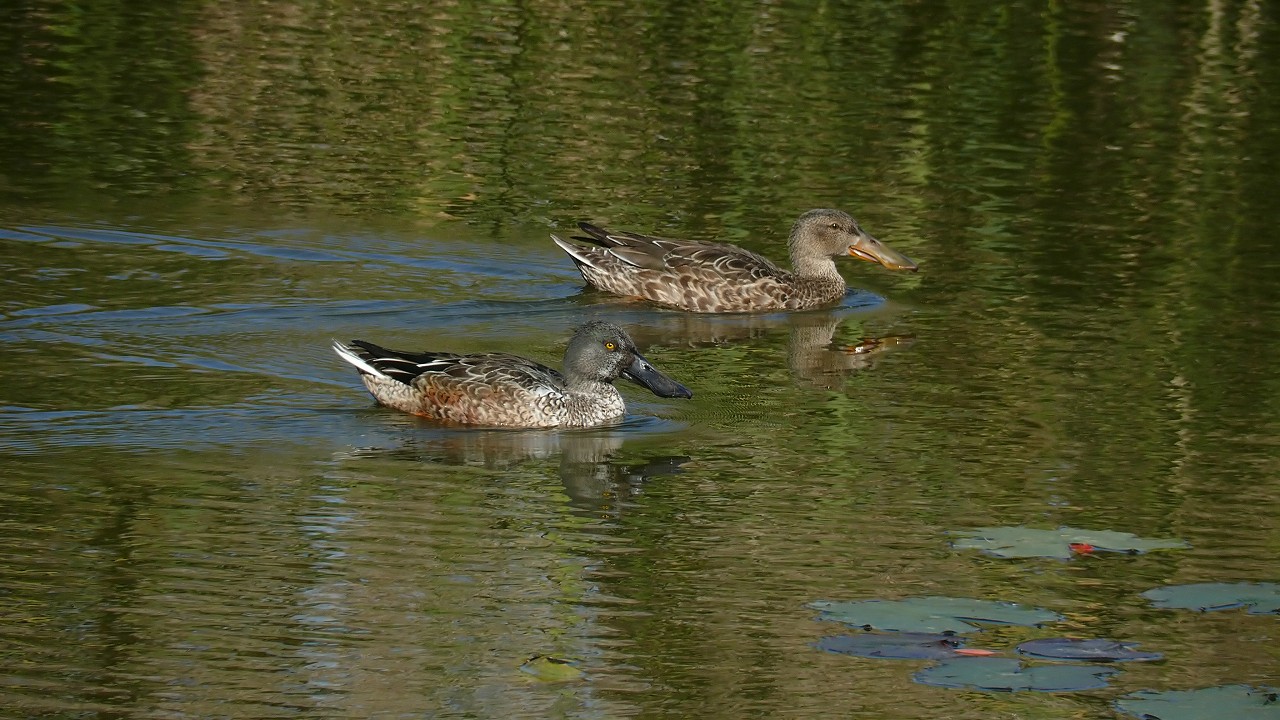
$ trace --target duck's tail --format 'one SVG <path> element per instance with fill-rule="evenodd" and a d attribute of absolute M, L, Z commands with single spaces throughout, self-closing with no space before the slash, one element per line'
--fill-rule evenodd
<path fill-rule="evenodd" d="M 553 233 L 550 238 L 564 251 L 569 255 L 580 268 L 584 266 L 598 270 L 602 269 L 597 265 L 584 253 L 582 248 L 561 238 Z"/>
<path fill-rule="evenodd" d="M 332 346 L 335 351 L 341 358 L 355 367 L 363 375 L 369 375 L 384 378 L 389 378 L 389 376 L 369 363 L 367 359 L 363 357 L 359 349 L 354 348 L 342 342 L 335 339 Z M 360 341 L 352 341 L 355 343 Z"/>

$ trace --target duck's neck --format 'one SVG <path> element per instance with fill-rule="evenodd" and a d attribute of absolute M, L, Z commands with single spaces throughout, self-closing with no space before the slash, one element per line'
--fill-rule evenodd
<path fill-rule="evenodd" d="M 615 417 L 624 413 L 625 407 L 621 394 L 612 384 L 590 377 L 576 377 L 567 379 L 565 387 L 566 405 L 571 413 L 603 418 Z"/>
<path fill-rule="evenodd" d="M 788 239 L 789 252 L 792 264 L 792 271 L 794 275 L 807 281 L 823 284 L 838 284 L 843 287 L 844 281 L 837 270 L 833 259 L 830 255 L 814 250 L 823 244 L 798 221 L 793 227 Z"/>
<path fill-rule="evenodd" d="M 605 382 L 595 377 L 588 376 L 566 375 L 564 385 L 567 393 L 571 395 L 598 395 L 612 391 L 616 392 L 611 383 Z"/>
<path fill-rule="evenodd" d="M 815 256 L 807 254 L 792 253 L 792 271 L 795 276 L 810 281 L 818 282 L 824 284 L 833 284 L 844 285 L 844 280 L 837 270 L 834 260 L 828 256 Z"/>

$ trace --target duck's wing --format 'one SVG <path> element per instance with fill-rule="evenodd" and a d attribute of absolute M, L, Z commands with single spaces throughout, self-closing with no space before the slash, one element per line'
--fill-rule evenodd
<path fill-rule="evenodd" d="M 390 380 L 418 389 L 430 387 L 482 395 L 497 391 L 509 392 L 518 391 L 541 395 L 550 392 L 558 392 L 564 382 L 559 372 L 540 363 L 515 355 L 500 353 L 461 354 L 442 352 L 409 352 L 388 349 L 366 341 L 354 340 L 347 344 L 334 341 L 335 352 L 365 375 Z"/>
<path fill-rule="evenodd" d="M 574 236 L 570 239 L 592 243 L 595 247 L 573 245 L 556 238 L 557 243 L 578 261 L 603 271 L 608 268 L 615 272 L 633 268 L 632 272 L 645 270 L 678 274 L 701 278 L 715 277 L 728 282 L 749 282 L 768 277 L 776 277 L 782 272 L 773 262 L 758 254 L 734 245 L 662 238 L 629 232 L 612 232 L 583 221 L 579 226 L 588 236 Z"/>

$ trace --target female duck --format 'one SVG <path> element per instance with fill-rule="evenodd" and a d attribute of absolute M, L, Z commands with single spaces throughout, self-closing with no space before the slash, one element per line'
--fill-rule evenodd
<path fill-rule="evenodd" d="M 607 322 L 593 321 L 578 329 L 566 348 L 563 373 L 528 359 L 502 352 L 465 355 L 441 352 L 404 352 L 389 350 L 365 341 L 333 342 L 336 353 L 359 370 L 364 385 L 380 404 L 435 420 L 460 424 L 533 428 L 597 426 L 622 417 L 625 409 L 623 399 L 612 382 L 620 376 L 643 386 L 660 397 L 692 398 L 691 390 L 655 369 L 639 352 L 624 330 Z"/>
<path fill-rule="evenodd" d="M 917 270 L 916 264 L 864 231 L 850 215 L 835 209 L 815 209 L 802 214 L 792 227 L 788 242 L 793 270 L 785 271 L 764 257 L 734 245 L 658 238 L 630 232 L 613 233 L 585 222 L 578 225 L 589 237 L 573 236 L 594 246 L 577 245 L 552 234 L 553 241 L 569 254 L 589 285 L 618 295 L 641 298 L 670 307 L 695 312 L 749 312 L 811 309 L 834 303 L 845 295 L 846 285 L 832 258 L 845 255 L 880 264 L 891 270 Z"/>

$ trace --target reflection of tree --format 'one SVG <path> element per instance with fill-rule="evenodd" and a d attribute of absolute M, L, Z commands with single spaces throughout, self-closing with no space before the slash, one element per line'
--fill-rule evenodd
<path fill-rule="evenodd" d="M 958 408 L 977 400 L 984 408 L 978 442 L 959 435 L 941 440 L 959 457 L 982 456 L 998 437 L 1012 457 L 1061 457 L 1072 477 L 1089 478 L 1124 468 L 1135 476 L 1167 481 L 1081 485 L 1070 496 L 1085 506 L 1114 507 L 1163 504 L 1188 458 L 1172 447 L 1214 444 L 1215 422 L 1239 423 L 1240 433 L 1256 432 L 1260 407 L 1276 407 L 1280 390 L 1255 359 L 1277 355 L 1275 335 L 1258 335 L 1258 317 L 1276 313 L 1275 290 L 1263 290 L 1259 268 L 1274 257 L 1274 233 L 1259 226 L 1273 201 L 1251 202 L 1276 157 L 1275 103 L 1262 100 L 1262 73 L 1276 73 L 1258 51 L 1268 41 L 1261 2 L 1212 0 L 1157 10 L 1061 4 L 1037 12 L 1017 7 L 983 17 L 930 4 L 912 5 L 896 45 L 898 87 L 925 84 L 930 89 L 906 94 L 902 119 L 909 130 L 893 138 L 911 182 L 898 190 L 900 203 L 920 210 L 890 223 L 890 237 L 902 226 L 931 239 L 918 299 L 949 310 L 942 326 L 930 332 L 927 360 L 940 380 L 950 368 L 965 368 L 945 397 Z M 1209 346 L 1223 353 L 1223 363 L 1200 361 Z M 929 388 L 930 379 L 913 379 L 916 392 Z M 1259 390 L 1247 400 L 1236 391 L 1240 386 Z M 1019 439 L 1018 426 L 1037 428 Z"/>
<path fill-rule="evenodd" d="M 902 320 L 927 340 L 886 373 L 856 374 L 865 358 L 837 318 L 820 314 L 720 319 L 664 314 L 646 341 L 698 348 L 680 359 L 697 381 L 699 419 L 727 438 L 662 495 L 637 498 L 614 531 L 632 553 L 588 554 L 610 574 L 606 593 L 644 605 L 644 616 L 611 620 L 635 651 L 623 661 L 664 691 L 760 699 L 778 675 L 827 698 L 831 675 L 795 658 L 795 636 L 724 610 L 797 606 L 794 589 L 838 567 L 848 582 L 879 561 L 886 589 L 906 575 L 898 560 L 983 593 L 990 575 L 936 556 L 935 530 L 959 515 L 1087 513 L 1116 519 L 1141 507 L 1144 534 L 1162 522 L 1241 541 L 1237 554 L 1177 556 L 1180 572 L 1258 571 L 1256 549 L 1276 545 L 1274 446 L 1280 409 L 1274 228 L 1280 77 L 1273 8 L 1256 0 L 1174 3 L 583 3 L 312 4 L 283 2 L 183 4 L 10 2 L 0 12 L 0 35 L 12 61 L 0 65 L 0 141 L 5 189 L 156 191 L 178 186 L 271 204 L 416 218 L 459 217 L 501 236 L 583 218 L 701 238 L 741 239 L 776 258 L 757 238 L 777 237 L 797 212 L 819 203 L 848 206 L 878 235 L 926 261 L 913 297 L 921 311 Z M 395 564 L 391 526 L 407 534 L 445 502 L 428 487 L 406 513 L 397 497 L 365 529 L 364 552 L 335 552 L 314 565 L 275 575 L 272 564 L 298 550 L 275 530 L 289 511 L 289 487 L 262 477 L 264 503 L 220 511 L 207 525 L 253 529 L 224 536 L 151 521 L 154 492 L 193 472 L 184 466 L 156 476 L 125 514 L 155 533 L 150 568 L 168 568 L 185 542 L 191 558 L 220 558 L 228 542 L 262 574 L 236 587 L 238 596 L 325 581 L 330 572 L 395 646 L 381 603 L 403 603 L 405 617 L 418 618 L 421 574 L 474 572 L 469 561 Z M 572 434 L 445 432 L 400 449 L 408 459 L 531 469 L 552 458 L 575 507 L 600 513 L 680 463 L 660 457 L 626 460 L 625 430 Z M 147 595 L 146 637 L 189 664 L 195 643 L 176 645 L 173 600 L 194 594 L 162 573 Z M 587 554 L 553 546 L 533 573 L 569 579 L 545 603 L 556 611 L 581 601 L 586 573 L 562 560 Z M 151 381 L 214 400 L 262 383 L 176 370 Z M 274 684 L 277 646 L 249 627 L 242 635 L 263 641 L 254 675 Z M 411 547 L 466 557 L 477 531 Z M 337 528 L 358 525 L 324 491 L 312 502 Z M 858 541 L 889 538 L 919 543 L 907 551 L 860 554 Z M 174 262 L 174 273 L 205 273 L 190 288 L 228 288 L 220 274 Z M 101 365 L 76 384 L 97 399 L 114 372 Z M 360 646 L 300 633 L 296 645 L 314 652 Z M 400 680 L 421 668 L 383 676 L 386 697 L 412 703 Z M 301 615 L 283 591 L 274 622 L 286 628 Z M 760 653 L 751 673 L 730 662 L 747 643 Z M 527 509 L 517 504 L 474 522 L 478 531 Z M 470 590 L 454 588 L 441 605 L 474 608 Z M 369 273 L 357 292 L 386 293 L 385 276 Z M 358 595 L 368 574 L 388 581 L 385 593 Z M 794 393 L 794 384 L 847 387 L 848 393 Z M 203 487 L 168 500 L 180 518 Z M 525 570 L 527 558 L 504 548 L 492 556 Z M 500 589 L 523 594 L 531 580 L 522 572 Z M 495 624 L 480 609 L 469 614 L 478 631 Z M 331 603 L 321 592 L 302 599 L 304 609 Z M 708 576 L 730 590 L 708 599 Z M 228 627 L 264 618 L 237 611 Z M 74 478 L 101 471 L 98 457 Z M 70 543 L 63 554 L 93 563 Z M 107 641 L 128 646 L 131 630 Z"/>
<path fill-rule="evenodd" d="M 196 133 L 195 116 L 187 102 L 187 93 L 196 85 L 199 72 L 188 30 L 197 19 L 193 3 L 180 1 L 158 5 L 105 2 L 68 3 L 33 0 L 6 2 L 0 12 L 0 44 L 9 55 L 0 65 L 0 97 L 5 111 L 0 112 L 0 155 L 3 159 L 3 173 L 14 187 L 50 187 L 77 193 L 92 191 L 114 196 L 126 192 L 165 192 L 195 184 L 186 144 Z"/>

